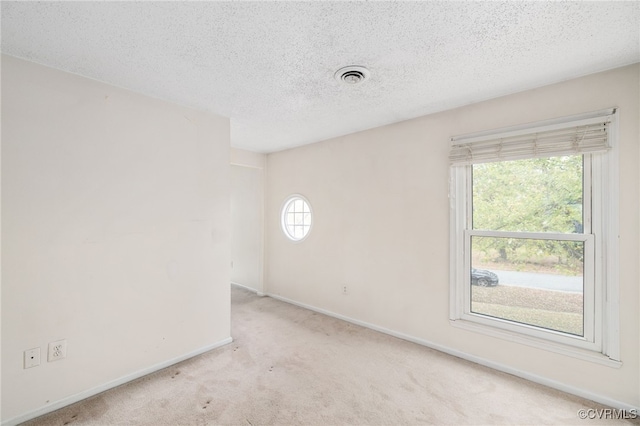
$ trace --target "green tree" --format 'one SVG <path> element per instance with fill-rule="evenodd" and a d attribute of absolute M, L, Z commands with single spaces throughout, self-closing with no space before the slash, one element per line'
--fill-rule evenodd
<path fill-rule="evenodd" d="M 561 157 L 539 158 L 478 164 L 473 166 L 473 228 L 484 230 L 569 233 L 582 232 L 583 225 L 582 208 L 583 199 L 582 182 L 583 169 L 582 156 L 565 156 Z M 474 242 L 474 250 L 482 251 L 487 255 L 495 254 L 501 261 L 526 262 L 533 258 L 549 256 L 557 256 L 560 262 L 569 263 L 582 262 L 582 250 L 576 248 L 576 244 L 547 240 L 528 240 L 509 238 L 491 238 L 483 237 Z"/>

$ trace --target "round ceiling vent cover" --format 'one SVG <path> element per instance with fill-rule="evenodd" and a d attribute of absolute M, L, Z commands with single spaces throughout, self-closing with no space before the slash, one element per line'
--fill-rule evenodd
<path fill-rule="evenodd" d="M 345 84 L 352 85 L 358 84 L 369 78 L 370 74 L 369 70 L 362 66 L 348 66 L 340 69 L 334 74 L 334 78 L 338 81 Z"/>

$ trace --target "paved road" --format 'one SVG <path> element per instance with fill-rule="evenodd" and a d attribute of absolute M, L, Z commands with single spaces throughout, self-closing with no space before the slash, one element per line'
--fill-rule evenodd
<path fill-rule="evenodd" d="M 493 270 L 499 277 L 499 285 L 508 285 L 522 287 L 528 287 L 555 290 L 571 292 L 583 292 L 582 276 L 570 276 L 551 274 L 520 272 Z"/>

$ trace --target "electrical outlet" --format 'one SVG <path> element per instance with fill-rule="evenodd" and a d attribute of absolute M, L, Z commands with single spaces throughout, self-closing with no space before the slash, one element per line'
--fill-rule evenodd
<path fill-rule="evenodd" d="M 345 284 L 343 287 L 343 294 L 346 294 L 344 295 L 348 294 L 347 290 L 347 286 Z"/>
<path fill-rule="evenodd" d="M 66 340 L 61 340 L 49 343 L 48 348 L 48 362 L 56 361 L 62 359 L 66 357 L 67 348 L 67 344 Z"/>
<path fill-rule="evenodd" d="M 40 365 L 40 347 L 24 351 L 24 369 L 31 368 Z"/>

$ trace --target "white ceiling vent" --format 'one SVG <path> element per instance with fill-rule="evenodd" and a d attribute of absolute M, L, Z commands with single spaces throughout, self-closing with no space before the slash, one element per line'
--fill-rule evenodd
<path fill-rule="evenodd" d="M 369 70 L 367 68 L 360 66 L 348 66 L 340 69 L 334 74 L 334 78 L 338 81 L 345 84 L 352 85 L 358 84 L 364 81 L 369 78 L 370 74 Z"/>

